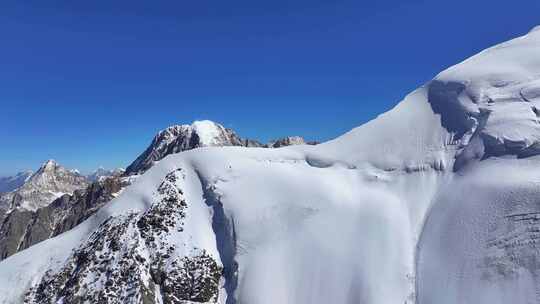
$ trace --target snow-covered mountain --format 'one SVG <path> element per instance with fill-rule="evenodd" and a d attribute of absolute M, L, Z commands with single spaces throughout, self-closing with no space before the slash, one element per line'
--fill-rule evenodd
<path fill-rule="evenodd" d="M 189 125 L 173 125 L 164 130 L 160 131 L 154 138 L 148 148 L 130 165 L 126 169 L 126 174 L 133 174 L 142 173 L 148 169 L 156 162 L 162 159 L 167 155 L 193 149 L 198 147 L 213 146 L 242 146 L 246 144 L 234 131 L 225 128 L 221 125 L 211 121 L 206 120 L 202 121 L 196 121 Z"/>
<path fill-rule="evenodd" d="M 273 141 L 269 142 L 267 146 L 272 148 L 276 148 L 293 145 L 302 145 L 307 144 L 303 138 L 298 136 L 289 136 L 291 137 L 287 137 Z"/>
<path fill-rule="evenodd" d="M 0 218 L 0 261 L 18 252 L 54 236 L 58 235 L 71 229 L 96 212 L 135 180 L 136 176 L 124 175 L 124 169 L 107 170 L 103 168 L 99 168 L 85 178 L 91 183 L 86 189 L 81 188 L 71 193 L 56 198 L 50 203 L 35 209 L 20 208 L 16 206 L 9 209 L 10 205 L 5 203 L 6 207 Z M 301 137 L 289 137 L 278 141 L 274 147 L 305 143 Z M 211 141 L 213 145 L 228 144 L 231 142 L 220 140 L 220 133 L 215 133 L 219 137 Z M 254 141 L 244 141 L 248 147 L 258 144 Z M 171 147 L 161 157 L 177 151 Z M 79 175 L 78 170 L 68 170 L 73 174 Z M 175 138 L 175 144 L 183 141 L 179 138 Z M 161 134 L 169 130 L 165 130 L 157 134 L 156 139 Z M 229 129 L 227 133 L 234 134 Z M 208 121 L 204 123 L 216 124 Z M 155 163 L 151 162 L 148 167 Z M 195 146 L 187 149 L 196 148 Z"/>
<path fill-rule="evenodd" d="M 279 147 L 298 144 L 306 144 L 303 138 L 297 136 L 293 137 L 288 137 L 271 142 L 265 145 L 255 140 L 241 138 L 232 130 L 226 128 L 215 122 L 207 120 L 193 122 L 191 125 L 175 125 L 159 132 L 154 138 L 146 150 L 131 164 L 126 168 L 126 175 L 141 174 L 147 170 L 156 162 L 168 155 L 201 147 L 219 147 L 232 146 L 255 147 Z"/>
<path fill-rule="evenodd" d="M 102 167 L 100 167 L 94 171 L 86 176 L 87 180 L 90 182 L 95 182 L 105 177 L 116 176 L 120 176 L 126 171 L 122 168 L 110 169 L 106 169 Z"/>
<path fill-rule="evenodd" d="M 540 124 L 538 116 L 540 104 L 540 32 L 537 28 L 526 35 L 491 48 L 441 73 L 433 80 L 411 93 L 392 110 L 336 139 L 316 146 L 299 145 L 276 149 L 210 147 L 169 155 L 156 164 L 116 198 L 74 229 L 18 253 L 0 263 L 0 303 L 195 303 L 313 303 L 422 304 L 489 303 L 540 303 L 540 252 L 537 246 L 540 229 Z M 147 159 L 154 161 L 152 149 L 139 163 Z"/>
<path fill-rule="evenodd" d="M 76 171 L 68 170 L 61 166 L 53 160 L 47 160 L 35 173 L 30 176 L 24 184 L 15 190 L 4 194 L 0 196 L 0 206 L 7 208 L 21 208 L 29 210 L 33 210 L 47 205 L 57 198 L 65 194 L 70 194 L 79 189 L 85 188 L 88 184 L 85 177 L 81 175 Z"/>
<path fill-rule="evenodd" d="M 96 212 L 100 208 L 119 194 L 130 182 L 129 178 L 124 178 L 117 176 L 103 177 L 89 185 L 87 188 L 76 190 L 71 194 L 64 195 L 56 199 L 47 205 L 33 210 L 29 210 L 22 208 L 14 208 L 8 211 L 5 217 L 0 223 L 0 260 L 40 242 L 65 232 L 71 229 Z"/>
<path fill-rule="evenodd" d="M 34 172 L 30 170 L 28 171 L 20 172 L 13 176 L 4 177 L 0 177 L 0 193 L 13 191 L 23 185 L 30 177 L 33 173 Z"/>

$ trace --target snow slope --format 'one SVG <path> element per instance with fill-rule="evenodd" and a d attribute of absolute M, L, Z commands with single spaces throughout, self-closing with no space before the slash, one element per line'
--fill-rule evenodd
<path fill-rule="evenodd" d="M 194 249 L 206 251 L 223 271 L 217 297 L 206 297 L 204 303 L 370 303 L 374 304 L 419 303 L 540 303 L 540 287 L 537 280 L 540 257 L 536 241 L 540 236 L 540 178 L 538 150 L 540 134 L 536 103 L 540 101 L 540 31 L 532 31 L 527 35 L 491 48 L 440 74 L 432 81 L 411 93 L 394 109 L 334 140 L 317 146 L 292 146 L 279 149 L 245 148 L 240 147 L 206 148 L 169 155 L 149 170 L 117 198 L 75 229 L 16 254 L 0 263 L 0 303 L 20 303 L 30 287 L 43 286 L 50 277 L 88 283 L 82 293 L 104 290 L 99 270 L 94 270 L 99 280 L 92 281 L 66 266 L 93 245 L 91 234 L 106 231 L 108 219 L 126 224 L 133 236 L 140 233 L 128 218 L 144 218 L 163 202 L 159 190 L 173 172 L 183 172 L 174 184 L 186 204 L 182 227 L 155 237 L 161 242 L 167 242 L 173 247 L 165 259 L 167 263 L 190 255 Z M 133 265 L 145 289 L 153 288 L 152 303 L 160 303 L 163 289 L 154 286 L 162 282 L 148 275 L 148 264 Z M 126 244 L 102 266 L 118 269 L 118 258 L 134 247 L 152 261 L 154 243 L 141 244 Z M 40 294 L 39 288 L 31 288 L 29 302 L 34 303 L 43 294 L 49 299 L 63 301 L 61 290 L 70 290 L 61 283 L 57 288 Z M 128 282 L 113 282 L 122 290 Z"/>

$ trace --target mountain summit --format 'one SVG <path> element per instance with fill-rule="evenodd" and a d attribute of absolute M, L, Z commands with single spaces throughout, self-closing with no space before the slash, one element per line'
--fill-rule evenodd
<path fill-rule="evenodd" d="M 146 150 L 132 163 L 127 168 L 125 174 L 129 175 L 142 173 L 149 169 L 153 164 L 168 155 L 201 147 L 216 147 L 233 146 L 256 147 L 271 147 L 275 148 L 290 145 L 305 144 L 304 139 L 298 136 L 292 137 L 288 137 L 271 142 L 265 145 L 255 140 L 243 139 L 232 130 L 212 121 L 206 120 L 193 122 L 191 125 L 173 125 L 159 132 L 154 138 Z"/>
<path fill-rule="evenodd" d="M 48 160 L 33 174 L 29 177 L 23 185 L 13 191 L 0 196 L 0 204 L 5 208 L 22 208 L 30 210 L 34 210 L 47 205 L 57 198 L 65 194 L 70 194 L 79 189 L 85 188 L 88 184 L 86 178 L 75 171 L 69 170 L 63 167 L 53 160 Z"/>
<path fill-rule="evenodd" d="M 136 174 L 144 172 L 152 166 L 155 162 L 160 160 L 167 155 L 193 149 L 198 147 L 215 146 L 242 146 L 246 144 L 234 131 L 225 128 L 221 125 L 208 120 L 196 121 L 189 125 L 173 125 L 161 131 L 156 135 L 147 149 L 131 164 L 126 169 L 126 174 Z"/>

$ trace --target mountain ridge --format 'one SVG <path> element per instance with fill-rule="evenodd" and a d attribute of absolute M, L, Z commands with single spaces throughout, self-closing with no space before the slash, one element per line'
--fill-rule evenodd
<path fill-rule="evenodd" d="M 89 187 L 83 187 L 71 193 L 67 193 L 57 198 L 53 197 L 48 203 L 36 209 L 6 207 L 5 218 L 1 218 L 0 225 L 0 261 L 18 252 L 38 243 L 70 230 L 89 217 L 129 186 L 137 177 L 125 173 L 124 169 L 107 170 L 100 167 L 90 174 L 85 176 Z M 176 150 L 175 142 L 190 142 L 190 134 L 176 132 L 189 130 L 192 125 L 196 125 L 199 133 L 201 129 L 212 127 L 213 122 L 206 121 L 204 122 L 196 122 L 191 125 L 181 125 L 170 127 L 161 131 L 156 135 L 154 139 L 164 140 L 171 146 L 163 150 L 160 159 L 174 152 L 197 148 L 198 144 L 194 146 L 185 145 Z M 228 142 L 217 131 L 204 139 L 205 146 L 219 146 Z M 275 143 L 274 148 L 293 144 L 302 144 L 304 140 L 299 137 L 290 137 Z M 59 166 L 55 161 L 49 160 L 42 165 L 38 171 L 40 176 L 46 171 L 53 171 L 55 167 Z M 73 174 L 80 175 L 77 170 L 66 170 Z M 147 164 L 148 169 L 156 163 L 152 161 Z M 166 141 L 171 134 L 175 134 L 173 139 Z M 233 130 L 228 130 L 226 134 L 233 134 Z M 246 141 L 247 145 L 255 142 Z M 225 130 L 221 126 L 219 130 Z M 215 138 L 211 137 L 217 134 Z"/>
<path fill-rule="evenodd" d="M 209 120 L 204 120 L 200 121 L 195 121 L 190 125 L 173 125 L 158 132 L 154 137 L 152 141 L 145 151 L 141 154 L 126 168 L 125 175 L 130 175 L 143 173 L 155 163 L 168 155 L 197 148 L 214 146 L 221 147 L 228 146 L 259 147 L 274 148 L 296 144 L 306 144 L 303 138 L 296 136 L 287 137 L 273 141 L 267 144 L 263 144 L 255 140 L 249 139 L 243 139 L 232 130 L 224 127 L 220 124 Z M 317 142 L 311 142 L 308 144 L 317 144 Z"/>

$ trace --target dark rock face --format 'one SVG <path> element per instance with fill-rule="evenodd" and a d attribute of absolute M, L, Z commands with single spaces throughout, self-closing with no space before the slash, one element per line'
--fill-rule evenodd
<path fill-rule="evenodd" d="M 177 179 L 184 178 L 180 169 L 167 175 L 162 184 L 158 187 L 153 205 L 145 212 L 140 214 L 132 213 L 107 219 L 68 259 L 65 265 L 56 271 L 49 270 L 39 282 L 29 290 L 25 297 L 24 303 L 128 303 L 160 303 L 173 304 L 196 303 L 217 303 L 219 292 L 219 284 L 222 273 L 222 267 L 207 251 L 195 248 L 187 249 L 169 240 L 182 234 L 186 210 L 190 207 L 176 183 Z"/>
<path fill-rule="evenodd" d="M 27 248 L 37 243 L 60 234 L 71 229 L 86 219 L 114 197 L 124 187 L 129 183 L 118 177 L 104 179 L 91 184 L 87 189 L 75 191 L 73 195 L 65 195 L 57 199 L 50 204 L 42 208 L 32 211 L 19 208 L 11 210 L 5 217 L 0 227 L 0 259 L 4 259 L 17 252 Z"/>

